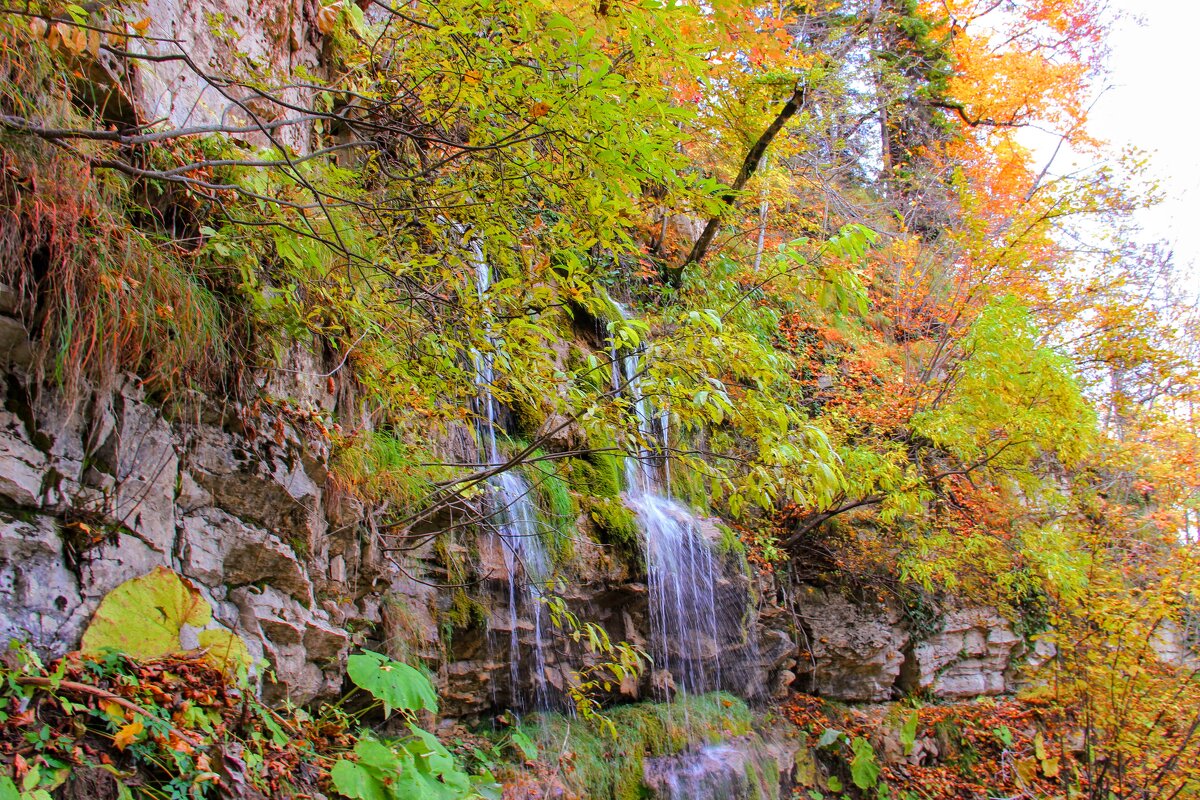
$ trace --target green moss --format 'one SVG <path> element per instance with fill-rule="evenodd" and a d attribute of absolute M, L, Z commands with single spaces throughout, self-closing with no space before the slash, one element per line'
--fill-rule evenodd
<path fill-rule="evenodd" d="M 615 739 L 595 724 L 558 715 L 542 715 L 521 725 L 521 732 L 535 741 L 544 743 L 543 752 L 557 755 L 566 740 L 566 749 L 573 754 L 572 769 L 564 774 L 565 781 L 575 794 L 595 800 L 638 800 L 647 796 L 643 781 L 644 759 L 675 754 L 694 742 L 714 743 L 751 732 L 751 714 L 741 699 L 722 693 L 692 697 L 680 697 L 668 704 L 643 703 L 618 707 L 606 713 L 618 731 Z"/>
<path fill-rule="evenodd" d="M 429 470 L 421 466 L 419 461 L 427 456 L 399 437 L 385 432 L 363 431 L 337 448 L 331 467 L 332 472 L 364 499 L 378 501 L 387 500 L 399 505 L 409 505 L 428 495 L 431 490 L 431 475 Z"/>
<path fill-rule="evenodd" d="M 569 460 L 569 472 L 568 479 L 571 488 L 584 496 L 612 498 L 619 495 L 621 487 L 622 459 L 610 451 L 590 451 L 585 458 L 573 458 Z"/>
<path fill-rule="evenodd" d="M 548 525 L 547 546 L 556 563 L 568 562 L 574 555 L 574 538 L 577 533 L 576 522 L 580 509 L 577 501 L 573 498 L 564 476 L 568 467 L 560 461 L 542 461 L 529 464 L 526 470 L 531 484 L 534 488 L 535 499 L 540 516 L 544 517 Z"/>
<path fill-rule="evenodd" d="M 585 498 L 584 508 L 597 527 L 600 535 L 600 542 L 616 547 L 628 556 L 637 556 L 640 552 L 640 530 L 636 515 L 617 498 Z"/>
<path fill-rule="evenodd" d="M 745 548 L 743 543 L 734 530 L 725 524 L 718 523 L 717 528 L 721 535 L 721 539 L 718 545 L 718 552 L 724 555 L 734 555 L 740 557 L 745 556 Z"/>
<path fill-rule="evenodd" d="M 310 549 L 307 539 L 299 535 L 293 535 L 288 538 L 288 543 L 300 560 L 304 561 L 308 559 L 310 555 Z"/>
<path fill-rule="evenodd" d="M 469 595 L 462 585 L 467 583 L 467 558 L 462 548 L 455 546 L 451 535 L 444 534 L 437 537 L 434 542 L 434 551 L 439 561 L 446 569 L 447 583 L 453 585 L 448 608 L 442 613 L 439 624 L 444 644 L 448 647 L 455 629 L 461 630 L 487 623 L 487 609 L 477 600 Z"/>
<path fill-rule="evenodd" d="M 516 433 L 521 437 L 527 439 L 533 439 L 547 418 L 547 410 L 533 398 L 526 396 L 518 396 L 509 403 L 514 419 Z"/>

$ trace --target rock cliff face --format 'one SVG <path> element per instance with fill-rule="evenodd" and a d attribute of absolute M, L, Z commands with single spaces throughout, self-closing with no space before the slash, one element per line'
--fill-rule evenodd
<path fill-rule="evenodd" d="M 447 709 L 452 715 L 479 716 L 531 697 L 534 629 L 529 608 L 518 617 L 518 663 L 526 665 L 513 680 L 506 566 L 490 537 L 458 538 L 452 554 L 430 543 L 400 558 L 389 557 L 368 511 L 329 481 L 327 442 L 304 425 L 301 409 L 333 408 L 333 401 L 302 375 L 322 372 L 311 358 L 296 354 L 286 381 L 269 386 L 278 401 L 243 410 L 202 400 L 187 412 L 160 408 L 145 397 L 132 377 L 108 396 L 69 406 L 49 388 L 29 385 L 18 368 L 9 369 L 0 429 L 0 635 L 28 640 L 50 654 L 74 648 L 102 596 L 120 583 L 163 564 L 193 580 L 214 606 L 217 619 L 238 631 L 275 672 L 265 695 L 304 703 L 340 692 L 345 658 L 352 647 L 371 646 L 423 660 L 438 671 Z M 962 609 L 945 614 L 939 632 L 914 644 L 896 609 L 855 604 L 836 590 L 810 587 L 800 592 L 798 619 L 766 604 L 756 611 L 753 598 L 770 595 L 750 583 L 737 556 L 725 558 L 719 592 L 746 609 L 745 627 L 731 640 L 711 643 L 722 658 L 722 687 L 754 699 L 793 686 L 845 701 L 882 701 L 905 688 L 951 697 L 1002 693 L 1010 687 L 1010 666 L 1024 646 L 1003 619 L 991 609 Z M 591 540 L 588 520 L 581 516 L 577 551 L 566 569 L 564 598 L 582 618 L 602 624 L 614 639 L 648 646 L 647 588 L 638 567 Z M 446 588 L 447 558 L 465 561 L 477 585 L 466 599 L 471 613 L 455 613 L 455 590 Z M 561 689 L 564 672 L 582 656 L 561 642 L 548 656 L 548 684 Z M 671 684 L 670 675 L 655 674 L 645 684 L 622 689 L 630 699 Z"/>
<path fill-rule="evenodd" d="M 110 395 L 69 406 L 48 387 L 30 385 L 17 366 L 9 368 L 0 433 L 0 635 L 27 640 L 51 654 L 74 648 L 99 600 L 117 584 L 164 564 L 193 580 L 214 606 L 217 619 L 238 631 L 273 666 L 274 680 L 263 688 L 268 698 L 308 702 L 341 691 L 345 656 L 353 647 L 369 646 L 424 660 L 438 673 L 448 713 L 476 717 L 531 697 L 534 627 L 528 607 L 517 619 L 520 670 L 514 686 L 506 566 L 489 536 L 458 537 L 451 553 L 430 543 L 400 558 L 389 556 L 367 510 L 329 481 L 327 442 L 303 423 L 305 409 L 332 409 L 335 401 L 304 375 L 323 372 L 312 358 L 296 353 L 285 381 L 266 381 L 274 401 L 247 410 L 200 399 L 188 411 L 161 408 L 145 397 L 133 378 L 125 379 Z M 944 615 L 938 633 L 913 643 L 896 609 L 855 604 L 833 588 L 800 591 L 798 619 L 767 604 L 754 610 L 754 598 L 770 594 L 751 584 L 737 556 L 726 557 L 718 591 L 746 609 L 744 629 L 711 647 L 722 654 L 722 687 L 752 699 L 793 686 L 845 701 L 885 701 L 904 687 L 951 698 L 1000 693 L 1010 688 L 1010 667 L 1024 646 L 1005 621 L 991 609 L 961 609 Z M 603 625 L 613 638 L 646 646 L 649 633 L 646 586 L 638 567 L 591 540 L 588 519 L 580 517 L 577 552 L 566 569 L 564 598 L 580 617 Z M 465 600 L 447 587 L 448 558 L 466 562 L 475 587 L 466 599 L 470 614 L 454 611 Z M 582 656 L 560 641 L 547 660 L 549 685 L 561 688 L 564 672 Z M 631 699 L 672 683 L 661 672 L 622 692 Z"/>
<path fill-rule="evenodd" d="M 311 134 L 302 109 L 309 107 L 311 91 L 303 88 L 307 76 L 320 74 L 323 42 L 314 20 L 322 4 L 313 0 L 280 0 L 240 4 L 226 0 L 146 0 L 129 11 L 133 18 L 149 20 L 144 40 L 130 40 L 134 67 L 126 69 L 125 62 L 104 54 L 91 74 L 97 89 L 106 94 L 103 105 L 114 120 L 166 121 L 178 129 L 202 129 L 216 125 L 234 130 L 233 137 L 256 147 L 279 143 L 302 155 L 311 149 Z M 244 79 L 246 83 L 207 79 L 219 74 Z"/>
<path fill-rule="evenodd" d="M 164 565 L 191 579 L 213 605 L 217 619 L 243 635 L 255 656 L 270 660 L 275 679 L 264 688 L 267 697 L 303 703 L 341 692 L 344 659 L 351 647 L 368 645 L 407 657 L 419 657 L 438 671 L 447 709 L 454 715 L 479 715 L 529 698 L 534 631 L 529 607 L 517 619 L 517 661 L 526 665 L 513 681 L 507 568 L 496 541 L 485 533 L 456 537 L 456 544 L 430 542 L 400 558 L 388 555 L 368 509 L 335 488 L 328 475 L 328 443 L 302 422 L 308 410 L 333 408 L 333 398 L 316 389 L 323 381 L 301 377 L 322 372 L 310 357 L 296 355 L 288 366 L 289 382 L 265 381 L 267 397 L 289 398 L 248 407 L 224 407 L 202 398 L 185 411 L 157 407 L 128 377 L 109 395 L 68 405 L 48 387 L 31 385 L 15 366 L 6 376 L 7 395 L 0 426 L 0 635 L 29 641 L 47 653 L 60 654 L 74 647 L 101 598 L 120 583 Z M 588 523 L 581 517 L 581 534 L 563 597 L 582 618 L 603 624 L 613 638 L 646 646 L 649 626 L 644 575 L 588 538 Z M 740 641 L 713 642 L 737 668 L 728 671 L 728 687 L 744 693 L 765 682 L 755 643 L 739 631 Z M 736 560 L 730 560 L 720 590 L 748 606 L 750 585 Z M 551 687 L 563 686 L 563 673 L 581 654 L 554 647 L 547 662 Z M 452 561 L 465 565 L 474 588 L 466 598 L 447 586 Z M 623 687 L 630 698 L 647 692 L 645 685 Z M 471 461 L 472 453 L 455 453 L 448 443 L 447 456 Z"/>

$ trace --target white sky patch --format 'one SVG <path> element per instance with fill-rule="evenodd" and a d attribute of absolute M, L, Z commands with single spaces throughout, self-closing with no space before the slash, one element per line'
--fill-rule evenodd
<path fill-rule="evenodd" d="M 1110 38 L 1111 56 L 1107 83 L 1111 88 L 1098 100 L 1090 116 L 1089 131 L 1118 149 L 1131 145 L 1149 153 L 1151 176 L 1158 181 L 1164 199 L 1160 205 L 1137 214 L 1146 240 L 1166 240 L 1174 246 L 1177 266 L 1191 274 L 1191 285 L 1200 292 L 1200 112 L 1196 88 L 1198 47 L 1195 34 L 1200 24 L 1200 4 L 1185 0 L 1113 0 L 1112 8 L 1127 15 L 1116 26 Z"/>

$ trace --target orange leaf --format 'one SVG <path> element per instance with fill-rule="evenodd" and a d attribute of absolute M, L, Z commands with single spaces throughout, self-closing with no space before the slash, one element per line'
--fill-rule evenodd
<path fill-rule="evenodd" d="M 126 747 L 134 742 L 137 736 L 143 732 L 144 728 L 143 724 L 139 721 L 135 721 L 121 728 L 114 738 L 114 744 L 118 749 L 123 751 Z"/>
<path fill-rule="evenodd" d="M 150 26 L 152 21 L 151 17 L 147 16 L 131 25 L 138 34 L 144 34 Z"/>
<path fill-rule="evenodd" d="M 335 27 L 340 12 L 340 8 L 338 4 L 334 4 L 322 8 L 317 12 L 316 25 L 320 33 L 327 35 L 332 32 Z"/>

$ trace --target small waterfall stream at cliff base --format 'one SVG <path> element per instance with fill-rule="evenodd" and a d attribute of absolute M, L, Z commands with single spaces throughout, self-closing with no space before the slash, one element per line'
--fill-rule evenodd
<path fill-rule="evenodd" d="M 627 457 L 625 467 L 626 501 L 635 513 L 643 536 L 648 581 L 652 653 L 657 669 L 669 672 L 675 689 L 694 694 L 721 688 L 720 643 L 724 637 L 721 625 L 728 609 L 721 608 L 716 588 L 720 572 L 711 542 L 705 538 L 700 521 L 690 509 L 669 497 L 668 411 L 656 415 L 641 386 L 642 352 L 620 353 L 614 346 L 612 353 L 614 394 L 627 396 L 636 416 L 639 443 L 656 443 L 657 453 L 642 448 L 636 457 Z M 741 609 L 735 615 L 740 625 Z"/>
<path fill-rule="evenodd" d="M 644 349 L 620 351 L 614 343 L 611 347 L 612 393 L 631 407 L 636 445 L 624 459 L 623 502 L 635 514 L 645 561 L 654 697 L 665 704 L 661 713 L 683 717 L 682 726 L 686 728 L 687 705 L 672 702 L 679 695 L 697 695 L 725 688 L 723 649 L 746 644 L 746 597 L 723 589 L 722 562 L 714 548 L 714 527 L 670 495 L 669 408 L 657 408 L 643 390 Z M 514 468 L 490 477 L 486 522 L 503 557 L 507 583 L 510 702 L 517 711 L 549 710 L 563 705 L 548 686 L 543 592 L 554 571 L 542 537 L 543 527 L 530 483 Z M 646 783 L 658 797 L 732 800 L 762 795 L 746 779 L 745 754 L 727 747 L 695 741 L 683 754 L 647 760 Z M 478 390 L 478 434 L 481 459 L 486 466 L 496 466 L 505 460 L 498 443 L 499 411 L 492 389 L 494 379 L 493 354 L 475 351 L 472 355 Z M 484 303 L 493 278 L 478 240 L 467 241 L 480 299 Z M 521 637 L 532 623 L 532 648 Z M 489 334 L 489 347 L 498 346 Z"/>
<path fill-rule="evenodd" d="M 723 566 L 708 527 L 689 507 L 671 497 L 669 409 L 655 407 L 643 389 L 644 349 L 621 352 L 614 343 L 611 347 L 613 393 L 627 399 L 636 418 L 638 452 L 625 458 L 625 503 L 635 512 L 642 537 L 648 581 L 651 655 L 660 674 L 668 678 L 655 686 L 660 700 L 667 701 L 666 715 L 675 714 L 671 701 L 676 694 L 695 695 L 727 688 L 723 669 L 737 668 L 721 657 L 725 649 L 745 645 L 754 650 L 753 636 L 747 636 L 746 597 L 724 590 Z M 762 752 L 693 740 L 682 753 L 646 760 L 644 781 L 652 796 L 666 800 L 737 800 L 772 796 L 772 785 L 761 766 Z M 681 715 L 687 717 L 686 704 L 679 705 Z M 744 684 L 734 679 L 730 683 L 744 689 Z M 624 318 L 627 310 L 616 304 Z"/>

